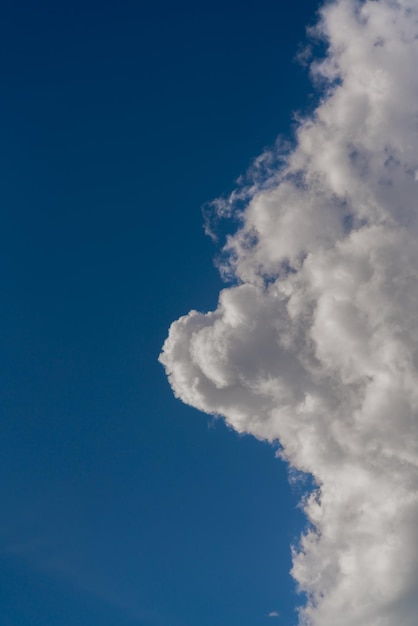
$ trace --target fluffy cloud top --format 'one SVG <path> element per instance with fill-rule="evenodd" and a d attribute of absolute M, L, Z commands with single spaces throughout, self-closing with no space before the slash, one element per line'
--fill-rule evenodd
<path fill-rule="evenodd" d="M 247 198 L 239 230 L 226 242 L 227 271 L 236 278 L 236 286 L 222 290 L 216 311 L 205 314 L 193 311 L 172 324 L 161 358 L 176 396 L 207 413 L 221 415 L 234 429 L 271 441 L 279 440 L 286 460 L 297 470 L 312 473 L 320 488 L 306 500 L 305 511 L 311 525 L 293 556 L 293 576 L 309 600 L 300 612 L 300 624 L 315 626 L 416 626 L 418 618 L 418 101 L 418 0 L 337 0 L 324 6 L 316 30 L 329 42 L 326 57 L 312 64 L 313 77 L 327 86 L 323 98 L 312 117 L 300 123 L 295 149 L 280 157 L 281 165 L 267 170 L 263 179 L 233 194 L 228 207 L 233 211 L 235 199 Z"/>

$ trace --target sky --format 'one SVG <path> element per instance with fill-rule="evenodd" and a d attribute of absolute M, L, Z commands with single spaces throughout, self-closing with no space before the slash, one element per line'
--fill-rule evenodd
<path fill-rule="evenodd" d="M 416 626 L 418 611 L 418 322 L 418 215 L 416 207 L 418 176 L 418 0 L 333 0 L 329 2 L 163 3 L 148 6 L 137 2 L 25 2 L 5 1 L 0 22 L 1 191 L 2 195 L 0 333 L 1 364 L 0 475 L 0 626 L 266 626 Z"/>
<path fill-rule="evenodd" d="M 158 358 L 172 321 L 192 310 L 214 310 L 223 282 L 214 261 L 221 248 L 205 235 L 202 208 L 218 197 L 227 198 L 252 161 L 280 136 L 292 138 L 296 112 L 309 110 L 316 98 L 306 69 L 294 59 L 306 41 L 305 28 L 315 20 L 317 2 L 276 2 L 146 3 L 123 1 L 30 2 L 9 0 L 3 3 L 0 22 L 1 192 L 1 258 L 0 339 L 1 358 L 0 483 L 0 626 L 221 626 L 296 625 L 296 607 L 304 602 L 291 576 L 291 550 L 307 523 L 298 504 L 310 480 L 289 483 L 288 465 L 277 458 L 278 445 L 236 432 L 221 420 L 200 412 L 223 413 L 206 406 L 188 407 L 174 397 Z M 222 238 L 235 227 L 223 221 L 214 225 Z"/>

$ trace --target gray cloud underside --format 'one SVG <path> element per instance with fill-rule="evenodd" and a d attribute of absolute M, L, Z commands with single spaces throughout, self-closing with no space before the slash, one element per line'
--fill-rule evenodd
<path fill-rule="evenodd" d="M 227 271 L 236 277 L 237 286 L 222 290 L 216 311 L 204 314 L 193 311 L 173 323 L 161 357 L 176 397 L 206 413 L 222 415 L 234 429 L 271 441 L 280 440 L 284 456 L 294 468 L 314 475 L 320 490 L 308 498 L 304 506 L 311 527 L 294 552 L 292 574 L 309 599 L 300 612 L 300 624 L 314 626 L 416 626 L 418 618 L 418 181 L 418 4 L 417 0 L 337 1 L 324 7 L 316 30 L 330 43 L 326 58 L 311 65 L 314 78 L 327 81 L 328 90 L 312 117 L 300 122 L 295 149 L 283 157 L 283 164 L 246 190 L 247 200 L 238 231 L 227 240 Z M 239 192 L 230 197 L 230 210 Z"/>

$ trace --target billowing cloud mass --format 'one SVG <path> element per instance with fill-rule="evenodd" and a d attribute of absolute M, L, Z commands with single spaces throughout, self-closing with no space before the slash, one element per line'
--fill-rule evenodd
<path fill-rule="evenodd" d="M 312 73 L 325 91 L 314 114 L 300 123 L 294 148 L 264 161 L 280 163 L 274 170 L 264 166 L 264 177 L 233 193 L 226 208 L 233 212 L 235 199 L 246 200 L 239 227 L 226 243 L 226 271 L 235 278 L 234 286 L 222 290 L 216 311 L 204 314 L 193 311 L 173 323 L 161 357 L 175 394 L 185 402 L 209 414 L 220 414 L 235 430 L 281 444 L 283 457 L 297 470 L 313 474 L 319 489 L 305 500 L 305 510 L 310 524 L 293 556 L 293 576 L 308 598 L 300 613 L 300 624 L 315 626 L 415 626 L 418 622 L 418 29 L 418 0 L 337 0 L 324 6 L 316 30 L 329 42 L 325 58 L 312 64 Z"/>

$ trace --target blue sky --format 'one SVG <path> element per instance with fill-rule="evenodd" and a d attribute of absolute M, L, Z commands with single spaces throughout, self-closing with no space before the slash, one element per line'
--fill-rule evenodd
<path fill-rule="evenodd" d="M 0 445 L 0 625 L 5 626 L 127 626 L 131 624 L 185 626 L 256 626 L 268 623 L 294 624 L 297 599 L 290 576 L 289 544 L 296 539 L 303 522 L 287 480 L 285 468 L 268 445 L 240 436 L 175 400 L 157 358 L 171 321 L 192 309 L 213 309 L 222 284 L 212 260 L 218 250 L 203 233 L 202 204 L 232 189 L 234 181 L 278 134 L 290 132 L 292 111 L 309 104 L 310 86 L 305 72 L 292 61 L 317 5 L 303 0 L 288 2 L 144 4 L 137 2 L 9 2 L 3 6 L 0 28 L 1 74 L 1 275 L 0 339 L 2 355 Z M 265 617 L 276 610 L 281 618 Z"/>

